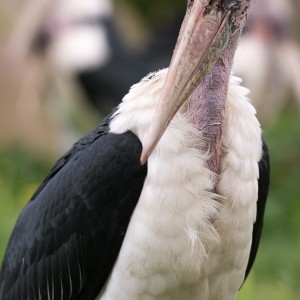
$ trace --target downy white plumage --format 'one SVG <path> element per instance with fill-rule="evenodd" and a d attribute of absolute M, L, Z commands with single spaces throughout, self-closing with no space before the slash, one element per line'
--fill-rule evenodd
<path fill-rule="evenodd" d="M 148 160 L 148 174 L 136 208 L 133 214 L 118 258 L 106 287 L 98 299 L 234 299 L 238 290 L 243 283 L 251 245 L 252 228 L 256 218 L 256 207 L 258 184 L 258 163 L 262 156 L 261 130 L 255 115 L 255 110 L 248 100 L 248 90 L 240 85 L 240 79 L 231 77 L 226 106 L 224 137 L 222 143 L 221 172 L 219 176 L 212 173 L 206 165 L 209 156 L 209 152 L 198 150 L 207 143 L 201 134 L 190 121 L 186 108 L 182 107 L 174 117 Z M 167 69 L 149 75 L 139 83 L 134 85 L 119 107 L 110 125 L 110 132 L 121 133 L 130 130 L 136 134 L 143 143 L 162 89 L 167 73 Z M 211 192 L 217 179 L 216 192 Z"/>

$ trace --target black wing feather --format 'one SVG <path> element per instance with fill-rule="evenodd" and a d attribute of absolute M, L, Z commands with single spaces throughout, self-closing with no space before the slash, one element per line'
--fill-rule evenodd
<path fill-rule="evenodd" d="M 80 154 L 84 150 L 91 144 L 96 140 L 103 135 L 107 134 L 109 130 L 109 123 L 116 110 L 116 107 L 112 112 L 112 113 L 105 117 L 101 123 L 89 134 L 85 136 L 75 143 L 72 148 L 61 157 L 55 164 L 39 187 L 34 194 L 31 199 L 31 200 L 35 199 L 40 192 L 52 177 L 54 177 L 56 173 L 60 171 L 69 160 L 73 159 L 75 160 Z"/>
<path fill-rule="evenodd" d="M 96 130 L 75 144 L 71 150 L 59 160 L 22 212 L 16 224 L 10 240 L 4 260 L 0 277 L 0 300 L 38 299 L 94 299 L 105 283 L 111 271 L 121 246 L 132 213 L 140 195 L 146 175 L 146 166 L 141 166 L 139 161 L 142 148 L 140 141 L 133 133 L 115 134 L 108 133 L 108 119 L 102 125 L 98 126 Z"/>
<path fill-rule="evenodd" d="M 259 170 L 258 189 L 257 212 L 257 216 L 256 221 L 253 227 L 252 243 L 251 248 L 249 259 L 246 271 L 245 278 L 246 279 L 253 265 L 257 252 L 260 240 L 263 225 L 264 213 L 268 194 L 270 181 L 270 165 L 269 154 L 268 149 L 266 144 L 262 139 L 262 157 L 259 163 Z"/>

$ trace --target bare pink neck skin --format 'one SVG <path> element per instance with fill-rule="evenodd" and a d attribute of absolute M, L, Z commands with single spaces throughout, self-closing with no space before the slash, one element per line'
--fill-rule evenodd
<path fill-rule="evenodd" d="M 202 82 L 193 93 L 189 102 L 188 111 L 192 122 L 203 134 L 207 142 L 207 149 L 201 149 L 205 151 L 209 150 L 211 156 L 208 162 L 208 166 L 213 173 L 220 174 L 220 160 L 222 136 L 226 102 L 229 81 L 233 60 L 239 34 L 236 34 L 222 54 L 215 65 Z"/>

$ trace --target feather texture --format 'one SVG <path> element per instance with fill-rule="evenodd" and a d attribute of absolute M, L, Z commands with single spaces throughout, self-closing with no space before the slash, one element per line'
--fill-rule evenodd
<path fill-rule="evenodd" d="M 255 115 L 255 110 L 247 99 L 248 90 L 240 86 L 238 78 L 232 77 L 229 88 L 226 107 L 225 126 L 222 144 L 221 174 L 217 176 L 210 171 L 206 164 L 209 157 L 208 153 L 201 150 L 207 141 L 193 125 L 184 107 L 174 117 L 148 161 L 148 174 L 138 203 L 133 215 L 117 261 L 106 287 L 99 295 L 100 299 L 233 299 L 243 282 L 250 253 L 253 227 L 256 217 L 259 171 L 258 164 L 262 156 L 261 130 Z M 166 74 L 167 70 L 151 74 L 132 88 L 119 107 L 110 126 L 111 132 L 118 133 L 130 130 L 136 134 L 143 144 Z M 217 193 L 211 192 L 218 179 Z M 141 114 L 135 114 L 137 107 Z"/>

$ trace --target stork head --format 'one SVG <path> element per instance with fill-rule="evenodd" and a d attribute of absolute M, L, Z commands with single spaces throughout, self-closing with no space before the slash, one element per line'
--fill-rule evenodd
<path fill-rule="evenodd" d="M 237 40 L 246 19 L 251 0 L 188 0 L 186 16 L 183 21 L 166 80 L 150 127 L 148 133 L 141 157 L 141 163 L 145 163 L 171 120 L 175 114 L 205 77 L 222 55 L 224 51 L 232 40 Z"/>

